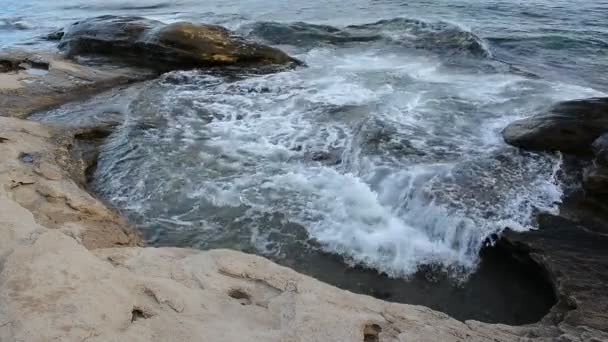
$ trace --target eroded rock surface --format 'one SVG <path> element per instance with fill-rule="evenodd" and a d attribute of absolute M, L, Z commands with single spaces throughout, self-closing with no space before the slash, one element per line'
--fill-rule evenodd
<path fill-rule="evenodd" d="M 84 173 L 88 165 L 73 148 L 79 144 L 74 137 L 77 132 L 59 128 L 46 127 L 34 122 L 24 121 L 17 119 L 0 117 L 0 186 L 5 194 L 21 206 L 31 211 L 38 223 L 46 227 L 61 230 L 77 239 L 88 248 L 140 245 L 141 240 L 135 230 L 128 226 L 122 218 L 84 190 Z"/>
<path fill-rule="evenodd" d="M 137 65 L 144 65 L 160 71 L 191 69 L 195 68 L 219 66 L 257 66 L 280 65 L 297 65 L 301 63 L 280 50 L 243 39 L 223 27 L 214 25 L 194 24 L 186 22 L 173 23 L 168 25 L 161 22 L 139 17 L 122 17 L 110 15 L 92 18 L 77 22 L 68 27 L 60 42 L 59 47 L 65 50 L 70 56 L 81 55 L 100 55 L 119 59 Z"/>
<path fill-rule="evenodd" d="M 147 79 L 155 75 L 152 71 L 142 69 L 111 65 L 85 66 L 57 55 L 46 53 L 34 53 L 19 51 L 9 51 L 0 55 L 0 116 L 26 117 L 34 112 L 58 105 L 120 85 Z"/>
<path fill-rule="evenodd" d="M 503 130 L 503 136 L 506 142 L 512 145 L 526 149 L 535 150 L 559 151 L 576 155 L 585 155 L 591 153 L 591 145 L 599 136 L 608 131 L 608 98 L 592 98 L 587 99 L 568 101 L 559 103 L 547 112 L 511 123 Z"/>

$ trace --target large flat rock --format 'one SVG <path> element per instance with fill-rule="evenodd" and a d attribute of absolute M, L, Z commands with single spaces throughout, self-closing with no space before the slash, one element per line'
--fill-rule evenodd
<path fill-rule="evenodd" d="M 121 85 L 143 80 L 153 77 L 155 73 L 145 69 L 113 65 L 86 66 L 52 53 L 41 53 L 17 51 L 11 51 L 0 54 L 0 116 L 7 116 L 24 118 L 34 112 L 62 104 L 68 101 L 75 100 Z"/>

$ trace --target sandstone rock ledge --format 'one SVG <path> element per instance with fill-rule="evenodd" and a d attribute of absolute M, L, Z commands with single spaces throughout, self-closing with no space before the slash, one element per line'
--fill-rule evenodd
<path fill-rule="evenodd" d="M 78 184 L 83 169 L 72 150 L 77 143 L 72 132 L 18 119 L 0 118 L 0 341 L 40 342 L 45 341 L 374 341 L 600 341 L 608 339 L 608 335 L 590 328 L 542 324 L 520 327 L 487 324 L 473 321 L 461 322 L 424 307 L 390 303 L 335 288 L 259 257 L 229 250 L 199 251 L 187 249 L 134 247 L 138 241 L 125 223 Z"/>

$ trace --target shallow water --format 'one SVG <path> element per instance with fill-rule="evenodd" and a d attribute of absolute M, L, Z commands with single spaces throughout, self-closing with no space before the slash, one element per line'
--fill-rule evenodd
<path fill-rule="evenodd" d="M 117 1 L 103 2 L 66 1 L 58 4 L 27 1 L 11 5 L 0 23 L 0 46 L 10 46 L 25 43 L 44 48 L 50 45 L 37 37 L 68 22 L 96 14 L 138 14 L 166 21 L 185 20 L 220 23 L 252 38 L 281 47 L 306 63 L 309 67 L 268 75 L 219 75 L 202 71 L 174 72 L 141 86 L 102 95 L 86 103 L 69 105 L 36 117 L 41 120 L 76 124 L 99 120 L 117 120 L 122 123 L 103 147 L 93 185 L 100 195 L 125 213 L 142 228 L 149 244 L 188 246 L 205 249 L 227 247 L 264 255 L 320 278 L 360 292 L 382 292 L 382 286 L 399 288 L 383 276 L 373 287 L 367 271 L 339 280 L 339 269 L 352 273 L 344 263 L 378 271 L 395 278 L 410 279 L 395 300 L 432 306 L 461 318 L 516 323 L 531 322 L 541 317 L 551 301 L 542 299 L 527 316 L 519 309 L 539 290 L 533 281 L 520 290 L 508 288 L 524 280 L 511 265 L 499 268 L 512 277 L 510 284 L 493 271 L 479 271 L 488 277 L 470 276 L 479 264 L 479 252 L 486 238 L 508 227 L 521 230 L 534 229 L 534 212 L 556 210 L 563 191 L 556 175 L 560 166 L 560 156 L 519 151 L 504 144 L 499 131 L 510 121 L 542 111 L 555 102 L 576 98 L 605 95 L 607 82 L 608 2 L 591 2 L 439 1 L 354 1 L 345 6 L 343 1 L 256 1 L 167 2 L 137 1 L 126 7 Z M 487 307 L 466 308 L 466 299 L 476 295 L 486 299 Z M 421 270 L 429 266 L 445 280 L 420 280 Z M 428 295 L 446 299 L 441 302 L 423 298 Z M 457 283 L 469 279 L 464 291 Z M 352 284 L 365 278 L 363 287 Z M 504 304 L 508 296 L 520 297 Z"/>

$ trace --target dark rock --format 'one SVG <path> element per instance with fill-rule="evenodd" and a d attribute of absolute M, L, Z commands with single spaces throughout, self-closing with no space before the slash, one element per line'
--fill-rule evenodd
<path fill-rule="evenodd" d="M 526 149 L 537 150 L 561 151 L 567 153 L 578 155 L 588 155 L 591 151 L 591 145 L 599 136 L 608 131 L 608 98 L 592 98 L 580 100 L 568 101 L 559 103 L 546 113 L 513 122 L 503 130 L 503 136 L 506 142 L 512 145 Z"/>
<path fill-rule="evenodd" d="M 583 177 L 583 186 L 586 192 L 591 195 L 608 195 L 608 167 L 598 165 L 594 164 L 584 170 Z"/>
<path fill-rule="evenodd" d="M 545 323 L 556 324 L 564 323 L 573 326 L 586 326 L 608 332 L 608 252 L 608 236 L 586 228 L 578 223 L 562 217 L 545 214 L 538 217 L 539 229 L 521 233 L 508 230 L 504 232 L 502 236 L 497 243 L 497 248 L 510 250 L 513 255 L 528 255 L 546 270 L 545 276 L 554 284 L 554 289 L 559 301 L 545 318 Z"/>
<path fill-rule="evenodd" d="M 608 195 L 608 134 L 604 134 L 592 144 L 592 148 L 594 155 L 594 159 L 591 165 L 584 170 L 583 175 L 583 186 L 586 192 L 590 195 L 596 196 L 599 195 Z"/>
<path fill-rule="evenodd" d="M 332 26 L 324 25 L 317 25 L 300 22 L 287 24 L 274 22 L 259 22 L 250 26 L 250 35 L 272 44 L 285 44 L 297 46 L 311 46 L 323 44 L 342 44 L 354 42 L 365 42 L 383 39 L 381 35 L 375 34 L 352 34 Z"/>
<path fill-rule="evenodd" d="M 62 39 L 65 33 L 64 33 L 63 29 L 62 29 L 51 32 L 44 37 L 47 40 L 54 41 L 58 41 Z"/>
<path fill-rule="evenodd" d="M 341 163 L 341 159 L 340 156 L 337 151 L 313 151 L 308 153 L 309 157 L 312 161 L 315 161 L 320 162 L 327 165 L 337 165 Z"/>
<path fill-rule="evenodd" d="M 412 48 L 428 50 L 449 55 L 462 55 L 476 57 L 490 57 L 491 53 L 486 48 L 482 39 L 471 32 L 463 29 L 453 24 L 444 21 L 430 22 L 415 19 L 401 18 L 393 18 L 395 19 L 381 20 L 374 23 L 359 25 L 352 25 L 345 28 L 348 33 L 361 35 L 365 34 L 369 35 L 380 34 L 390 41 Z"/>
<path fill-rule="evenodd" d="M 595 163 L 604 166 L 608 166 L 608 132 L 594 141 L 592 145 L 593 152 L 595 157 Z"/>
<path fill-rule="evenodd" d="M 183 22 L 166 25 L 158 21 L 137 17 L 101 16 L 77 22 L 68 27 L 59 45 L 69 56 L 82 55 L 93 55 L 111 57 L 133 64 L 146 66 L 162 72 L 172 70 L 219 66 L 257 66 L 280 65 L 297 65 L 301 63 L 278 49 L 244 40 L 223 27 L 214 25 L 199 25 Z"/>

